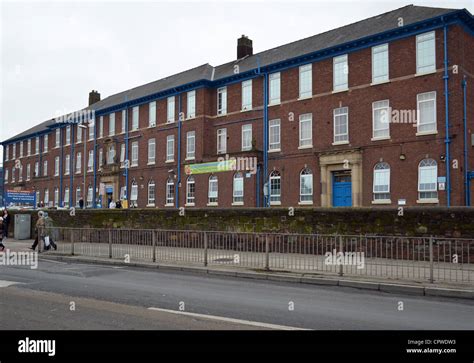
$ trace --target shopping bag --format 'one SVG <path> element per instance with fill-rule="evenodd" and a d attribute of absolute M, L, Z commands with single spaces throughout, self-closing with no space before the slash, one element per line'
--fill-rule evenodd
<path fill-rule="evenodd" d="M 50 241 L 49 236 L 45 236 L 44 239 L 44 243 L 45 247 L 48 247 L 50 245 Z"/>

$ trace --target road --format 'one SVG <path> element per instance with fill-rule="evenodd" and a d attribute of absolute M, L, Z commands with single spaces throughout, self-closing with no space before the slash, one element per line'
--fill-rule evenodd
<path fill-rule="evenodd" d="M 0 266 L 0 329 L 281 329 L 285 328 L 322 329 L 473 329 L 474 302 L 467 300 L 391 294 L 343 287 L 319 286 L 206 275 L 182 272 L 111 266 L 50 260 L 41 258 L 37 270 L 19 266 Z M 203 314 L 211 318 L 194 314 Z"/>

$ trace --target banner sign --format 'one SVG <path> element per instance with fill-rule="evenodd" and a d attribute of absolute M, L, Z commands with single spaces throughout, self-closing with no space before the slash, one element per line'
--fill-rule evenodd
<path fill-rule="evenodd" d="M 229 171 L 235 170 L 237 162 L 236 158 L 231 158 L 231 159 L 213 162 L 204 163 L 198 164 L 190 164 L 185 166 L 185 173 L 188 175 L 204 174 Z"/>
<path fill-rule="evenodd" d="M 5 197 L 5 201 L 6 205 L 13 204 L 21 203 L 24 204 L 30 204 L 34 206 L 36 205 L 36 195 L 35 191 L 24 190 L 20 191 L 12 190 L 6 190 Z"/>

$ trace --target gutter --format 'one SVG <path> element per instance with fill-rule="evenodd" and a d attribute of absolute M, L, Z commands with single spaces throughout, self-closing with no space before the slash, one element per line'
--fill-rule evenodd
<path fill-rule="evenodd" d="M 447 34 L 447 25 L 445 24 L 443 28 L 444 40 L 443 44 L 444 50 L 444 77 L 443 75 L 444 83 L 445 105 L 445 137 L 446 159 L 446 176 L 447 184 L 446 182 L 447 200 L 447 207 L 451 207 L 451 182 L 450 177 L 451 173 L 450 168 L 451 168 L 450 153 L 450 144 L 451 142 L 449 134 L 449 96 L 448 83 L 449 79 L 448 64 Z"/>

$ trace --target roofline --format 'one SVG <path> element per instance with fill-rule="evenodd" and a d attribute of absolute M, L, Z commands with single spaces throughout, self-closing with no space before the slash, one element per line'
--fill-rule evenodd
<path fill-rule="evenodd" d="M 257 53 L 257 66 L 246 71 L 216 80 L 201 79 L 132 100 L 127 100 L 112 106 L 97 110 L 92 105 L 91 109 L 94 111 L 96 116 L 104 115 L 131 107 L 137 106 L 151 101 L 165 98 L 179 94 L 183 92 L 194 90 L 206 87 L 213 87 L 226 85 L 257 77 L 266 73 L 280 71 L 295 67 L 319 60 L 330 58 L 342 54 L 346 54 L 376 45 L 411 36 L 424 32 L 441 28 L 441 27 L 459 24 L 469 33 L 474 36 L 474 17 L 468 10 L 464 8 L 398 28 L 379 33 L 299 56 L 288 59 L 261 67 Z M 44 134 L 49 133 L 51 129 L 55 129 L 54 125 L 47 126 L 46 130 L 22 136 L 23 137 L 13 138 L 0 142 L 0 145 L 8 144 Z M 71 123 L 57 124 L 57 127 L 63 127 L 78 122 L 77 118 Z"/>

